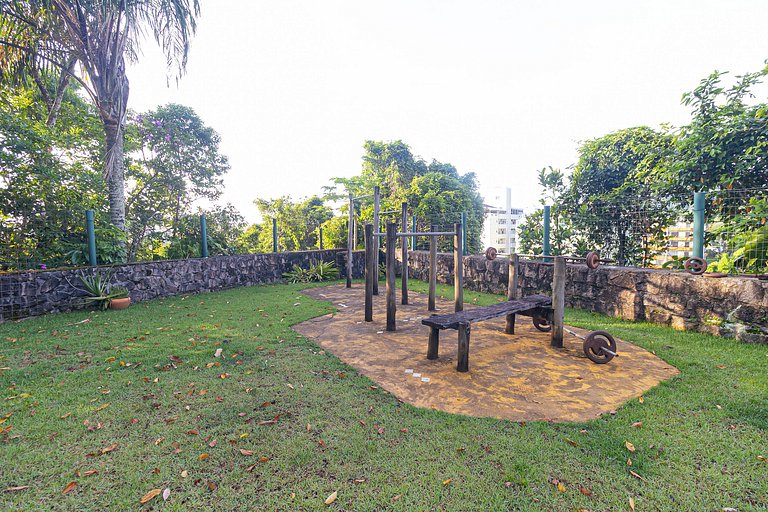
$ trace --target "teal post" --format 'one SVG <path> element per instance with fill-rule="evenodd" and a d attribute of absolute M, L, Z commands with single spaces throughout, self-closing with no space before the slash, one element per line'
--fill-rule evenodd
<path fill-rule="evenodd" d="M 550 214 L 551 206 L 545 204 L 543 215 L 543 256 L 550 256 Z M 550 258 L 545 258 L 545 261 L 550 261 Z"/>
<path fill-rule="evenodd" d="M 319 227 L 319 249 L 322 250 L 324 249 L 323 242 L 323 228 L 321 227 Z"/>
<path fill-rule="evenodd" d="M 92 267 L 97 265 L 96 243 L 95 236 L 94 211 L 89 209 L 90 210 L 86 210 L 86 220 L 87 236 L 89 255 L 89 263 Z"/>
<path fill-rule="evenodd" d="M 412 219 L 411 228 L 413 233 L 417 232 L 416 231 L 416 218 L 413 214 Z M 416 236 L 412 236 L 411 239 L 411 248 L 412 250 L 416 250 Z"/>
<path fill-rule="evenodd" d="M 694 215 L 693 238 L 693 256 L 699 258 L 704 258 L 704 240 L 705 204 L 705 200 L 706 194 L 703 192 L 698 192 L 694 194 L 694 207 L 693 211 Z"/>
<path fill-rule="evenodd" d="M 272 226 L 273 248 L 273 252 L 278 252 L 277 230 L 277 221 L 273 217 L 272 222 Z"/>
<path fill-rule="evenodd" d="M 209 256 L 208 250 L 207 233 L 207 228 L 206 219 L 204 214 L 200 215 L 201 237 L 201 257 L 206 258 Z"/>
<path fill-rule="evenodd" d="M 466 212 L 462 212 L 461 216 L 462 236 L 462 255 L 467 255 L 467 242 L 466 238 L 467 234 L 467 217 Z"/>

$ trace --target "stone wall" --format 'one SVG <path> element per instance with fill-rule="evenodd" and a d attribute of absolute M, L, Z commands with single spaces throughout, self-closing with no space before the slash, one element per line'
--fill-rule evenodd
<path fill-rule="evenodd" d="M 27 272 L 0 275 L 0 321 L 84 308 L 88 306 L 83 299 L 85 293 L 78 288 L 82 286 L 78 276 L 109 271 L 112 277 L 112 283 L 128 288 L 132 301 L 137 302 L 185 293 L 193 293 L 282 281 L 282 275 L 295 264 L 305 268 L 313 261 L 334 261 L 343 274 L 346 263 L 346 250 L 334 249 L 330 250 L 228 256 L 149 262 L 106 267 Z M 364 251 L 356 251 L 353 255 L 353 277 L 363 277 Z"/>
<path fill-rule="evenodd" d="M 712 278 L 665 270 L 602 266 L 592 271 L 582 264 L 567 264 L 566 302 L 568 306 L 606 314 L 630 320 L 642 320 L 670 326 L 677 329 L 693 330 L 737 338 L 743 341 L 768 343 L 768 281 L 739 277 Z M 508 262 L 505 257 L 490 261 L 483 256 L 468 256 L 463 258 L 465 275 L 465 288 L 483 292 L 506 293 L 508 276 Z M 551 263 L 523 260 L 520 266 L 520 286 L 522 295 L 538 293 L 550 294 L 553 267 Z M 411 251 L 409 255 L 410 275 L 417 279 L 428 280 L 428 251 Z M 438 282 L 452 283 L 453 254 L 438 254 Z"/>

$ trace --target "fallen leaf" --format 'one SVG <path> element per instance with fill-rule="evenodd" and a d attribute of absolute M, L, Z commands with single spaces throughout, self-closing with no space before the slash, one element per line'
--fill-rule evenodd
<path fill-rule="evenodd" d="M 190 430 L 185 433 L 188 435 L 197 435 L 200 433 L 196 430 Z"/>
<path fill-rule="evenodd" d="M 30 488 L 28 487 L 30 486 L 23 485 L 25 486 L 21 486 L 9 487 L 5 489 L 5 492 L 15 492 L 22 491 Z"/>
<path fill-rule="evenodd" d="M 635 509 L 635 503 L 633 497 L 630 497 L 629 500 L 629 506 L 632 511 L 636 510 Z"/>
<path fill-rule="evenodd" d="M 567 489 L 565 485 L 561 482 L 558 482 L 557 485 L 558 492 L 565 493 Z"/>
<path fill-rule="evenodd" d="M 209 447 L 214 448 L 217 444 L 217 439 L 216 441 L 215 439 L 208 443 Z"/>
<path fill-rule="evenodd" d="M 244 470 L 247 472 L 252 472 L 255 468 L 258 465 L 254 464 L 250 466 L 249 466 Z"/>
<path fill-rule="evenodd" d="M 200 460 L 204 460 L 210 457 L 208 453 L 203 453 L 197 458 Z"/>
<path fill-rule="evenodd" d="M 642 396 L 641 395 L 638 399 L 639 403 L 643 404 L 644 402 L 644 397 Z"/>
<path fill-rule="evenodd" d="M 97 470 L 89 470 L 82 473 L 82 476 L 89 476 L 94 475 L 99 473 L 99 471 Z"/>
<path fill-rule="evenodd" d="M 631 458 L 628 458 L 626 463 L 628 466 L 632 466 L 632 462 Z"/>
<path fill-rule="evenodd" d="M 592 495 L 592 491 L 588 488 L 584 487 L 580 487 L 579 491 L 584 495 L 586 496 L 590 496 Z"/>
<path fill-rule="evenodd" d="M 217 358 L 221 356 L 223 350 L 222 348 L 217 348 L 214 354 L 214 358 L 215 356 Z"/>
<path fill-rule="evenodd" d="M 633 453 L 637 450 L 636 449 L 634 445 L 628 441 L 625 441 L 625 446 L 627 450 Z"/>
<path fill-rule="evenodd" d="M 631 470 L 630 469 L 630 474 L 636 478 L 642 481 L 646 481 L 642 476 L 635 472 Z"/>
<path fill-rule="evenodd" d="M 265 463 L 269 461 L 270 459 L 271 458 L 264 456 L 262 456 L 258 459 L 260 463 Z"/>
<path fill-rule="evenodd" d="M 94 410 L 93 413 L 98 412 L 105 409 L 110 406 L 110 403 L 105 403 Z"/>
<path fill-rule="evenodd" d="M 363 420 L 359 420 L 360 425 L 365 426 L 366 426 L 366 422 Z"/>
<path fill-rule="evenodd" d="M 308 423 L 307 424 L 306 428 L 307 432 L 311 432 L 312 430 L 312 425 Z"/>
<path fill-rule="evenodd" d="M 401 428 L 399 431 L 402 433 L 407 433 L 408 431 L 408 429 L 406 428 Z"/>
<path fill-rule="evenodd" d="M 634 422 L 632 425 L 632 427 L 638 428 L 642 427 L 643 423 L 641 422 Z"/>
<path fill-rule="evenodd" d="M 160 495 L 161 492 L 164 492 L 159 489 L 153 489 L 139 499 L 139 503 L 142 505 L 151 501 Z"/>
<path fill-rule="evenodd" d="M 446 486 L 450 484 L 452 480 L 451 478 L 444 480 L 442 483 L 443 486 Z"/>
<path fill-rule="evenodd" d="M 66 494 L 70 492 L 77 486 L 77 482 L 75 481 L 73 481 L 66 485 L 62 491 L 62 494 Z"/>
<path fill-rule="evenodd" d="M 356 484 L 361 484 L 366 482 L 366 479 L 364 478 L 360 479 L 355 479 L 352 481 Z"/>
<path fill-rule="evenodd" d="M 254 452 L 250 450 L 240 448 L 239 451 L 243 456 L 250 456 L 254 455 Z"/>
<path fill-rule="evenodd" d="M 171 492 L 169 488 L 165 488 L 162 493 L 162 497 L 164 501 L 167 501 L 170 495 L 170 491 Z"/>
<path fill-rule="evenodd" d="M 324 503 L 327 505 L 329 505 L 335 502 L 337 498 L 337 491 L 335 491 L 326 498 Z"/>
<path fill-rule="evenodd" d="M 765 457 L 761 455 L 758 455 L 757 458 L 757 460 L 764 462 L 768 461 L 768 459 Z"/>
<path fill-rule="evenodd" d="M 182 470 L 181 474 L 180 474 L 182 478 L 187 478 L 188 476 L 188 471 L 186 470 Z"/>
<path fill-rule="evenodd" d="M 294 389 L 295 389 L 293 385 L 289 383 L 288 385 L 287 383 L 287 386 L 288 388 L 293 390 Z"/>
<path fill-rule="evenodd" d="M 393 502 L 395 502 L 401 499 L 402 495 L 396 495 L 390 500 Z"/>
<path fill-rule="evenodd" d="M 101 449 L 100 453 L 103 454 L 105 454 L 111 452 L 117 448 L 118 446 L 118 444 L 117 443 L 113 443 L 113 444 L 109 446 L 102 449 Z"/>
<path fill-rule="evenodd" d="M 565 440 L 567 442 L 573 446 L 576 447 L 580 446 L 579 445 L 578 443 L 566 437 Z"/>
<path fill-rule="evenodd" d="M 68 418 L 72 413 L 70 412 L 68 412 L 66 413 L 60 417 L 60 419 L 64 419 Z"/>
<path fill-rule="evenodd" d="M 208 483 L 208 487 L 209 491 L 213 492 L 217 490 L 218 486 L 216 483 L 211 481 L 211 482 Z"/>

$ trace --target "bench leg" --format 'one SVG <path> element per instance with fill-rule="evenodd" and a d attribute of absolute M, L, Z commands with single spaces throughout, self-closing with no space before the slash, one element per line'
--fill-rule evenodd
<path fill-rule="evenodd" d="M 430 333 L 429 338 L 427 355 L 427 359 L 432 360 L 438 359 L 439 341 L 439 329 L 434 327 L 430 327 Z"/>
<path fill-rule="evenodd" d="M 469 353 L 470 331 L 470 323 L 466 323 L 460 323 L 458 330 L 458 353 L 457 372 L 469 372 Z"/>
<path fill-rule="evenodd" d="M 515 319 L 516 315 L 513 313 L 506 315 L 506 322 L 505 333 L 508 334 L 513 334 L 515 333 L 514 328 L 515 330 Z"/>

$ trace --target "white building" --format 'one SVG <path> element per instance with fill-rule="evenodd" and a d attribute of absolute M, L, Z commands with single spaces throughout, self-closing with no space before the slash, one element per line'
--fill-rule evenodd
<path fill-rule="evenodd" d="M 523 210 L 519 208 L 513 208 L 511 205 L 511 189 L 506 188 L 504 197 L 500 194 L 490 198 L 495 205 L 502 204 L 505 206 L 493 206 L 489 204 L 484 205 L 486 217 L 484 223 L 482 241 L 485 248 L 492 247 L 496 248 L 499 254 L 504 255 L 516 252 L 517 242 L 517 227 L 523 217 Z"/>

